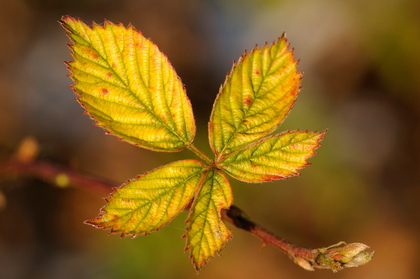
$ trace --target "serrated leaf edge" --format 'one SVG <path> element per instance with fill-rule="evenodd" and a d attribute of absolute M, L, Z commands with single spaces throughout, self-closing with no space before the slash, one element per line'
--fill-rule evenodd
<path fill-rule="evenodd" d="M 163 168 L 173 163 L 184 161 L 192 161 L 199 162 L 203 167 L 200 181 L 195 192 L 199 191 L 202 182 L 205 178 L 205 172 L 204 165 L 201 161 L 192 159 L 185 160 L 180 160 L 172 162 L 166 165 L 161 166 L 152 170 L 148 171 L 129 180 L 119 186 L 112 188 L 112 192 L 105 198 L 106 204 L 100 208 L 100 212 L 96 217 L 92 219 L 86 220 L 83 223 L 94 227 L 98 229 L 109 230 L 109 234 L 120 234 L 121 238 L 128 236 L 132 238 L 139 236 L 146 236 L 153 232 L 157 232 L 168 224 L 174 219 L 186 208 L 191 204 L 191 201 L 187 203 L 183 209 L 182 209 L 175 215 L 165 223 L 154 229 L 149 232 L 139 233 L 127 233 L 122 230 L 115 230 L 104 225 L 100 225 L 93 222 L 96 219 L 102 218 L 103 215 L 107 213 L 106 208 L 109 203 L 109 199 L 111 199 L 114 194 L 120 189 L 124 188 L 128 184 L 148 174 Z"/>
<path fill-rule="evenodd" d="M 302 131 L 298 129 L 294 130 L 290 130 L 282 132 L 278 134 L 272 135 L 267 136 L 257 141 L 251 143 L 243 147 L 242 148 L 231 153 L 223 156 L 216 162 L 216 166 L 221 169 L 234 179 L 248 183 L 261 183 L 270 182 L 281 179 L 282 180 L 286 180 L 292 177 L 302 175 L 299 171 L 312 164 L 307 160 L 312 157 L 318 154 L 315 150 L 319 148 L 321 145 L 325 135 L 328 129 L 320 132 L 314 131 L 310 132 L 307 130 Z M 316 135 L 320 135 L 317 145 L 313 149 L 313 154 L 308 157 L 305 161 L 305 164 L 300 167 L 296 169 L 296 172 L 291 174 L 278 176 L 274 175 L 266 180 L 258 181 L 254 181 L 242 179 L 239 177 L 234 176 L 228 172 L 225 168 L 223 164 L 224 159 L 230 156 L 255 146 L 265 141 L 275 137 L 278 137 L 294 133 L 304 133 Z"/>
<path fill-rule="evenodd" d="M 94 125 L 103 129 L 107 135 L 111 135 L 117 137 L 121 141 L 127 142 L 144 149 L 161 152 L 178 152 L 184 149 L 188 145 L 192 143 L 195 137 L 196 129 L 195 118 L 192 122 L 192 129 L 191 139 L 187 142 L 183 141 L 183 138 L 178 135 L 177 136 L 180 140 L 184 142 L 183 146 L 177 149 L 168 150 L 149 147 L 141 145 L 119 135 L 118 135 L 104 125 L 100 124 L 101 121 L 88 112 L 88 110 L 84 103 L 80 99 L 80 94 L 76 88 L 74 87 L 77 83 L 70 70 L 70 63 L 75 62 L 74 52 L 72 48 L 76 43 L 70 36 L 73 32 L 69 24 L 64 20 L 69 19 L 80 22 L 84 27 L 92 30 L 95 28 L 105 29 L 106 25 L 113 25 L 123 27 L 128 30 L 130 28 L 134 31 L 142 35 L 142 32 L 138 30 L 130 23 L 125 27 L 121 22 L 117 24 L 105 19 L 103 25 L 98 24 L 92 20 L 91 27 L 90 27 L 79 18 L 74 18 L 67 15 L 62 17 L 62 18 L 59 22 L 66 31 L 66 36 L 70 39 L 71 43 L 67 43 L 68 47 L 70 48 L 73 61 L 65 61 L 66 67 L 70 74 L 66 74 L 73 82 L 75 84 L 68 85 L 77 96 L 76 101 L 84 108 L 84 114 L 88 115 L 94 121 Z M 144 38 L 147 40 L 160 51 L 161 55 L 165 59 L 172 70 L 177 73 L 167 57 L 158 47 L 154 42 L 147 38 Z M 180 77 L 176 75 L 177 79 L 182 86 L 182 89 L 186 98 L 185 98 L 192 110 L 192 106 L 184 85 Z M 165 123 L 161 122 L 161 118 L 155 117 L 160 121 L 162 125 L 166 127 Z M 172 130 L 167 127 L 167 130 L 175 134 Z M 153 114 L 153 112 L 148 110 L 149 113 Z"/>
<path fill-rule="evenodd" d="M 195 262 L 195 260 L 192 254 L 192 250 L 190 246 L 188 245 L 188 241 L 187 239 L 186 245 L 184 249 L 184 252 L 190 251 L 190 253 L 189 257 L 192 261 L 193 265 L 195 268 L 197 272 L 199 272 L 203 266 L 210 262 L 213 262 L 216 255 L 221 256 L 221 252 L 225 247 L 227 243 L 231 240 L 232 236 L 231 230 L 228 228 L 222 219 L 222 215 L 221 211 L 229 208 L 223 207 L 218 210 L 218 215 L 220 219 L 220 222 L 224 223 L 229 233 L 228 237 L 219 250 L 215 252 L 215 255 L 208 258 L 199 264 L 199 263 Z M 209 171 L 218 171 L 216 170 L 211 170 L 209 169 L 203 176 L 201 181 L 200 182 L 200 186 L 196 193 L 192 203 L 188 217 L 186 222 L 188 223 L 189 220 L 192 213 L 192 211 L 195 206 L 195 202 L 198 195 L 199 195 L 204 182 L 205 181 Z M 223 171 L 219 173 L 225 178 L 229 185 L 229 189 L 231 193 L 232 200 L 231 204 L 233 204 L 233 198 L 232 191 L 228 178 L 224 175 Z M 188 235 L 189 226 L 187 225 L 185 234 L 181 237 L 186 239 L 188 238 L 187 233 Z"/>
<path fill-rule="evenodd" d="M 290 48 L 290 44 L 287 39 L 284 32 L 278 39 L 270 44 L 267 42 L 260 48 L 257 43 L 251 51 L 245 50 L 238 60 L 233 62 L 232 68 L 225 78 L 223 84 L 219 87 L 219 91 L 217 95 L 213 104 L 209 122 L 208 125 L 208 133 L 210 141 L 209 141 L 211 149 L 214 154 L 220 158 L 220 156 L 228 155 L 231 153 L 224 154 L 223 149 L 221 152 L 217 152 L 213 142 L 211 141 L 213 132 L 212 133 L 214 124 L 211 120 L 213 116 L 215 110 L 215 106 L 221 97 L 222 90 L 226 86 L 235 70 L 242 61 L 252 54 L 257 51 L 262 52 L 265 48 L 269 48 L 277 44 L 282 40 L 286 43 L 285 52 L 291 53 L 292 57 L 291 56 L 292 61 L 296 64 L 297 69 L 300 61 L 301 60 L 295 58 L 294 52 L 294 48 Z M 282 120 L 274 127 L 269 131 L 268 130 L 263 138 L 271 134 L 282 124 L 289 114 L 294 104 L 297 100 L 299 93 L 302 88 L 300 85 L 303 78 L 303 72 L 297 71 L 296 72 L 299 76 L 299 85 L 296 90 L 295 94 L 295 98 L 290 105 Z M 233 133 L 230 140 L 234 137 Z M 229 144 L 227 143 L 224 149 Z M 259 141 L 260 139 L 256 140 Z"/>

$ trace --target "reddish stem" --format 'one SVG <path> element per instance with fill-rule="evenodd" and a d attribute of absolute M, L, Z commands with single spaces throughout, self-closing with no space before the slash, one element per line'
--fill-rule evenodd
<path fill-rule="evenodd" d="M 243 211 L 233 204 L 230 208 L 222 211 L 222 219 L 241 229 L 245 230 L 258 237 L 266 244 L 270 244 L 284 252 L 292 260 L 306 270 L 314 270 L 314 268 L 326 268 L 335 271 L 340 270 L 345 267 L 353 267 L 367 263 L 373 257 L 373 252 L 364 252 L 367 246 L 359 243 L 346 245 L 344 241 L 326 248 L 310 249 L 298 246 L 282 238 L 277 236 L 249 219 Z M 37 178 L 61 187 L 70 186 L 107 195 L 116 184 L 103 180 L 82 175 L 74 171 L 43 161 L 21 160 L 17 157 L 6 162 L 0 166 L 0 179 L 5 178 L 15 178 L 19 176 L 28 176 Z"/>

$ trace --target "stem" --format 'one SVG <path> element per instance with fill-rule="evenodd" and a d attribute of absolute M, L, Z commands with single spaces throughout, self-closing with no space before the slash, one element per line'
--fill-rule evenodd
<path fill-rule="evenodd" d="M 310 249 L 299 246 L 277 236 L 249 219 L 243 211 L 234 205 L 229 208 L 222 210 L 221 215 L 223 220 L 230 223 L 239 228 L 249 232 L 262 240 L 264 244 L 270 244 L 285 253 L 292 260 L 304 269 L 312 271 L 316 268 L 329 269 L 336 271 L 340 270 L 346 267 L 356 267 L 365 264 L 371 260 L 374 252 L 368 252 L 364 250 L 368 248 L 366 244 L 358 243 L 346 244 L 344 241 L 325 248 Z M 103 180 L 82 175 L 75 172 L 53 164 L 48 162 L 39 161 L 35 161 L 36 152 L 31 150 L 26 143 L 25 148 L 21 148 L 16 155 L 4 163 L 0 165 L 0 180 L 6 178 L 15 178 L 19 176 L 29 176 L 37 178 L 61 187 L 66 187 L 70 186 L 103 194 L 108 193 L 117 185 Z M 187 147 L 209 164 L 213 163 L 210 158 L 193 145 Z"/>
<path fill-rule="evenodd" d="M 21 162 L 13 159 L 0 166 L 0 179 L 9 178 L 14 178 L 20 176 L 25 176 L 34 177 L 62 188 L 73 187 L 97 193 L 101 193 L 108 194 L 112 189 L 118 185 L 103 180 L 82 175 L 74 171 L 60 167 L 44 161 L 28 162 Z"/>
<path fill-rule="evenodd" d="M 212 165 L 213 164 L 213 160 L 202 151 L 198 148 L 192 143 L 189 145 L 187 145 L 187 148 L 194 153 L 199 157 L 205 161 L 208 165 Z"/>
<path fill-rule="evenodd" d="M 317 253 L 317 249 L 310 249 L 299 246 L 288 241 L 270 232 L 261 226 L 251 221 L 241 209 L 234 205 L 233 205 L 227 210 L 222 211 L 222 216 L 224 220 L 228 221 L 233 224 L 237 227 L 249 232 L 254 235 L 261 239 L 265 244 L 270 244 L 285 253 L 291 259 L 305 269 L 310 270 L 314 270 L 313 267 Z M 300 260 L 303 259 L 304 261 Z"/>
<path fill-rule="evenodd" d="M 366 264 L 373 258 L 374 252 L 364 251 L 369 247 L 362 243 L 355 243 L 347 244 L 343 241 L 324 248 L 311 249 L 299 246 L 282 238 L 277 236 L 266 229 L 250 220 L 243 211 L 233 204 L 230 208 L 222 211 L 222 218 L 227 221 L 233 224 L 237 227 L 247 231 L 261 239 L 264 244 L 270 244 L 288 255 L 290 259 L 303 268 L 310 271 L 314 271 L 314 268 L 325 269 L 330 269 L 335 272 L 348 267 L 355 267 Z"/>
<path fill-rule="evenodd" d="M 250 232 L 264 241 L 264 243 L 273 245 L 273 246 L 278 248 L 285 253 L 291 258 L 298 256 L 306 258 L 310 257 L 313 253 L 313 249 L 309 249 L 301 247 L 273 234 L 261 226 L 251 221 L 241 209 L 234 205 L 232 205 L 228 210 L 224 211 L 222 216 L 227 219 L 237 227 Z"/>

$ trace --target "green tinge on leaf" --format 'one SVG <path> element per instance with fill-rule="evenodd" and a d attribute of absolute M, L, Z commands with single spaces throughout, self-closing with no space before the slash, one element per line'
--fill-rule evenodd
<path fill-rule="evenodd" d="M 192 206 L 188 220 L 187 231 L 186 235 L 187 239 L 187 244 L 186 249 L 190 250 L 192 261 L 197 270 L 198 270 L 209 260 L 222 250 L 224 246 L 231 237 L 231 232 L 221 219 L 221 210 L 231 206 L 233 198 L 229 182 L 226 177 L 222 172 L 215 170 L 210 170 L 207 175 L 195 200 Z"/>
<path fill-rule="evenodd" d="M 261 49 L 256 47 L 250 54 L 245 53 L 234 67 L 221 89 L 214 104 L 209 126 L 210 144 L 214 153 L 221 156 L 226 155 L 252 142 L 260 139 L 275 130 L 286 117 L 296 99 L 299 89 L 301 75 L 297 70 L 297 63 L 294 59 L 292 51 L 288 51 L 288 44 L 285 38 L 281 37 L 278 41 L 270 46 L 266 45 Z"/>
<path fill-rule="evenodd" d="M 105 127 L 110 133 L 119 136 L 124 140 L 148 149 L 160 151 L 179 151 L 192 142 L 195 134 L 195 123 L 191 105 L 180 80 L 165 55 L 149 40 L 131 26 L 127 28 L 121 25 L 114 25 L 106 20 L 104 27 L 94 24 L 92 29 L 80 21 L 67 16 L 62 18 L 62 23 L 73 43 L 71 47 L 74 61 L 68 63 L 68 68 L 75 83 L 72 87 L 78 95 L 78 99 L 90 115 L 96 120 L 98 125 Z"/>
<path fill-rule="evenodd" d="M 184 160 L 171 163 L 141 176 L 116 189 L 107 200 L 108 204 L 102 209 L 98 217 L 86 222 L 99 228 L 109 229 L 113 232 L 119 232 L 123 235 L 131 235 L 133 236 L 145 234 L 158 230 L 172 220 L 178 213 L 184 209 L 191 200 L 205 174 L 203 171 L 203 164 L 195 160 Z"/>
<path fill-rule="evenodd" d="M 222 168 L 233 177 L 239 180 L 247 182 L 265 182 L 277 179 L 282 179 L 299 174 L 298 170 L 304 167 L 308 164 L 307 159 L 316 154 L 315 149 L 319 146 L 325 132 L 308 132 L 291 131 L 265 138 L 229 155 L 224 157 L 219 167 Z"/>

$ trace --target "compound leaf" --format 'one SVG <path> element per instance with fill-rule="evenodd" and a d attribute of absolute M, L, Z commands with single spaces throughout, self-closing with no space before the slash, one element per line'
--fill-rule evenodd
<path fill-rule="evenodd" d="M 115 189 L 96 218 L 86 221 L 90 225 L 125 235 L 135 236 L 148 234 L 166 225 L 184 209 L 189 207 L 186 235 L 186 247 L 197 270 L 219 253 L 231 237 L 231 232 L 222 220 L 222 210 L 230 208 L 233 200 L 230 184 L 223 171 L 235 178 L 247 182 L 265 182 L 297 175 L 299 170 L 308 164 L 307 159 L 314 155 L 325 132 L 309 132 L 291 131 L 269 136 L 285 119 L 297 97 L 301 76 L 286 39 L 282 37 L 270 46 L 266 44 L 261 48 L 255 47 L 251 53 L 246 52 L 234 66 L 220 90 L 213 107 L 209 123 L 209 139 L 211 148 L 216 157 L 213 161 L 192 144 L 195 134 L 195 123 L 191 105 L 181 82 L 165 55 L 149 40 L 131 26 L 116 25 L 108 21 L 102 26 L 94 24 L 91 28 L 79 20 L 67 16 L 60 21 L 72 42 L 70 46 L 74 61 L 66 63 L 74 81 L 73 89 L 78 96 L 78 100 L 97 124 L 123 140 L 147 149 L 170 152 L 182 150 L 186 146 L 206 162 L 183 160 L 174 162 L 144 174 Z"/>
<path fill-rule="evenodd" d="M 99 216 L 86 222 L 99 228 L 109 229 L 113 232 L 119 232 L 123 235 L 143 235 L 158 230 L 169 222 L 181 211 L 186 207 L 193 197 L 204 175 L 202 163 L 196 160 L 183 160 L 168 164 L 153 171 L 140 176 L 115 190 L 107 200 L 107 205 L 101 209 Z"/>
<path fill-rule="evenodd" d="M 232 194 L 229 182 L 225 175 L 221 172 L 217 170 L 209 170 L 200 190 L 193 203 L 187 223 L 187 244 L 186 249 L 189 249 L 194 266 L 198 270 L 207 262 L 223 249 L 224 246 L 231 237 L 231 232 L 221 219 L 221 210 L 229 208 L 233 202 Z"/>
<path fill-rule="evenodd" d="M 284 133 L 268 137 L 249 145 L 244 148 L 224 157 L 220 166 L 222 168 L 233 177 L 239 180 L 247 182 L 266 182 L 278 179 L 283 179 L 292 176 L 297 175 L 299 170 L 308 164 L 307 159 L 316 154 L 315 150 L 320 144 L 325 132 L 309 132 L 289 131 Z"/>
<path fill-rule="evenodd" d="M 285 118 L 290 110 L 298 94 L 301 75 L 297 70 L 297 63 L 294 59 L 292 51 L 288 51 L 288 44 L 284 36 L 270 46 L 266 44 L 261 50 L 257 47 L 249 54 L 245 53 L 234 67 L 228 76 L 218 95 L 213 108 L 209 124 L 209 136 L 211 148 L 215 154 L 222 156 L 230 153 L 252 142 L 260 139 L 275 130 Z"/>
<path fill-rule="evenodd" d="M 75 83 L 72 87 L 78 96 L 78 100 L 86 109 L 89 115 L 95 119 L 98 125 L 104 127 L 112 134 L 116 135 L 124 140 L 148 149 L 159 151 L 179 151 L 192 142 L 195 134 L 195 123 L 191 105 L 180 80 L 165 55 L 149 40 L 131 26 L 115 25 L 106 20 L 103 27 L 95 24 L 90 28 L 79 20 L 67 16 L 62 18 L 61 22 L 72 42 L 71 48 L 74 61 L 68 63 L 68 68 Z"/>

